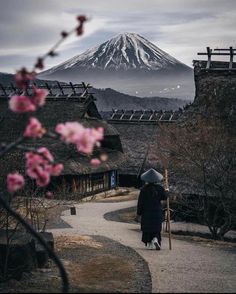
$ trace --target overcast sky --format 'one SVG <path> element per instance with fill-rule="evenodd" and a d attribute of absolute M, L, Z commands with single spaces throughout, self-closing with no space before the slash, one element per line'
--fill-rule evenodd
<path fill-rule="evenodd" d="M 46 67 L 48 68 L 83 52 L 87 49 L 100 44 L 120 33 L 127 32 L 138 33 L 172 56 L 190 66 L 192 65 L 192 60 L 198 58 L 197 52 L 204 52 L 207 45 L 213 48 L 236 46 L 236 0 L 118 0 L 17 0 L 0 0 L 0 72 L 13 72 L 23 66 L 31 69 L 37 57 L 42 55 L 57 41 L 62 30 L 69 30 L 77 24 L 76 15 L 85 14 L 91 19 L 85 26 L 85 33 L 81 38 L 73 36 L 61 47 L 59 56 L 46 61 Z"/>

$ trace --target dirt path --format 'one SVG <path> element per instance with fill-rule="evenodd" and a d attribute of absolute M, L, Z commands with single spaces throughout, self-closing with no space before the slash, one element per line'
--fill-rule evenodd
<path fill-rule="evenodd" d="M 174 239 L 173 242 L 173 250 L 169 252 L 168 245 L 168 240 L 163 238 L 162 251 L 146 250 L 140 240 L 141 239 L 140 224 L 130 224 L 105 220 L 103 216 L 105 213 L 137 205 L 137 200 L 123 202 L 113 203 L 103 203 L 89 202 L 76 205 L 77 215 L 71 215 L 69 210 L 63 213 L 62 219 L 69 224 L 72 228 L 52 230 L 55 233 L 69 234 L 73 233 L 81 235 L 101 235 L 112 239 L 132 248 L 142 256 L 148 263 L 152 278 L 152 293 L 162 292 L 177 293 L 183 292 L 220 293 L 234 293 L 236 289 L 236 248 L 233 246 L 225 246 L 209 242 L 198 243 Z"/>

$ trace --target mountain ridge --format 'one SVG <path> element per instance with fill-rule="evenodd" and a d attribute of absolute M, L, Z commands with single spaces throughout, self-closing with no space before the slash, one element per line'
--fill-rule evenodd
<path fill-rule="evenodd" d="M 176 65 L 183 66 L 183 69 L 190 69 L 189 67 L 168 54 L 140 35 L 133 33 L 123 33 L 116 36 L 101 44 L 87 50 L 83 53 L 75 56 L 68 60 L 43 72 L 42 74 L 50 74 L 58 70 L 80 67 L 86 67 L 86 70 L 95 68 L 104 70 L 108 69 L 119 70 L 139 69 L 154 70 L 158 70 L 175 67 Z"/>
<path fill-rule="evenodd" d="M 96 100 L 96 104 L 99 111 L 110 111 L 117 108 L 131 110 L 129 109 L 138 110 L 150 109 L 157 110 L 176 110 L 186 105 L 189 101 L 179 99 L 175 98 L 155 97 L 146 97 L 140 98 L 142 97 L 133 96 L 123 93 L 121 93 L 113 89 L 109 88 L 98 89 L 93 87 L 90 92 L 94 93 Z M 0 73 L 0 82 L 3 86 L 7 86 L 12 84 L 15 85 L 14 74 Z M 39 80 L 37 79 L 35 84 L 44 82 L 44 80 Z M 56 83 L 56 81 L 47 81 L 50 84 Z"/>
<path fill-rule="evenodd" d="M 157 96 L 161 96 L 169 98 L 173 97 L 191 100 L 193 100 L 194 94 L 193 69 L 174 58 L 140 35 L 133 33 L 127 33 L 125 34 L 120 34 L 99 45 L 89 49 L 84 52 L 69 59 L 60 64 L 40 73 L 39 77 L 43 79 L 55 79 L 60 81 L 77 83 L 81 80 L 85 80 L 97 88 L 105 88 L 109 87 L 120 92 L 141 97 Z"/>
<path fill-rule="evenodd" d="M 177 110 L 184 107 L 189 101 L 176 98 L 154 97 L 143 97 L 143 98 L 122 93 L 110 88 L 100 89 L 93 89 L 92 90 L 95 95 L 96 101 L 97 106 L 99 111 L 110 111 L 113 109 L 137 110 L 145 110 L 149 109 L 156 110 Z"/>

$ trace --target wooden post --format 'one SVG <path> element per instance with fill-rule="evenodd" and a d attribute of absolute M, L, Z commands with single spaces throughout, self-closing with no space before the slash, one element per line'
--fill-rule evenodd
<path fill-rule="evenodd" d="M 72 91 L 73 89 L 73 94 L 76 95 L 76 91 L 73 84 L 71 83 L 73 82 L 68 83 L 70 84 Z"/>
<path fill-rule="evenodd" d="M 73 183 L 73 192 L 77 192 L 77 187 L 74 177 L 72 181 Z"/>
<path fill-rule="evenodd" d="M 1 89 L 6 97 L 7 96 L 8 96 L 5 88 L 1 83 L 0 85 Z"/>
<path fill-rule="evenodd" d="M 207 46 L 207 51 L 208 59 L 206 67 L 208 69 L 210 69 L 211 63 L 211 55 L 212 51 L 209 46 L 208 48 Z"/>
<path fill-rule="evenodd" d="M 45 83 L 46 86 L 49 92 L 49 95 L 53 96 L 53 94 L 51 88 L 48 84 L 49 83 Z"/>
<path fill-rule="evenodd" d="M 232 69 L 233 67 L 233 58 L 234 54 L 233 47 L 230 47 L 229 51 L 230 49 L 230 56 L 229 69 Z"/>
<path fill-rule="evenodd" d="M 57 81 L 58 88 L 60 91 L 62 96 L 66 95 L 65 94 L 63 90 L 63 88 L 59 82 Z"/>
<path fill-rule="evenodd" d="M 169 196 L 167 199 L 167 224 L 168 228 L 169 242 L 169 250 L 172 250 L 171 237 L 170 221 L 170 211 L 169 200 Z M 168 189 L 169 189 L 168 178 L 168 172 L 166 168 L 165 171 L 165 188 Z"/>

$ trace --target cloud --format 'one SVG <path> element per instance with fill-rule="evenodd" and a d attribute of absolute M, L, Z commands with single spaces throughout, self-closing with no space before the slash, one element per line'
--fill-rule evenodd
<path fill-rule="evenodd" d="M 165 49 L 171 54 L 177 55 L 184 62 L 190 65 L 193 59 L 200 59 L 196 52 L 206 52 L 206 47 L 209 46 L 214 49 L 215 48 L 225 48 L 231 46 L 236 47 L 235 34 L 236 20 L 235 16 L 235 12 L 231 11 L 220 14 L 208 17 L 204 19 L 191 21 L 186 24 L 167 25 L 163 25 L 160 29 L 163 37 L 161 42 L 159 42 L 160 46 L 165 50 Z"/>
<path fill-rule="evenodd" d="M 220 46 L 225 47 L 231 45 L 235 37 L 234 29 L 235 25 L 236 4 L 235 0 L 158 0 L 88 0 L 43 0 L 39 1 L 25 0 L 9 0 L 1 2 L 0 19 L 0 57 L 8 62 L 10 71 L 18 65 L 17 58 L 27 66 L 31 64 L 33 58 L 42 55 L 57 41 L 61 31 L 70 29 L 76 25 L 76 15 L 85 14 L 92 18 L 90 22 L 86 23 L 84 35 L 80 38 L 75 36 L 70 38 L 61 48 L 59 57 L 47 61 L 47 67 L 56 64 L 81 53 L 87 49 L 103 42 L 119 33 L 128 31 L 140 34 L 176 58 L 190 65 L 197 51 L 204 51 L 206 46 Z M 7 69 L 7 65 L 4 61 L 4 68 Z M 0 72 L 2 70 L 3 64 L 1 64 Z"/>

